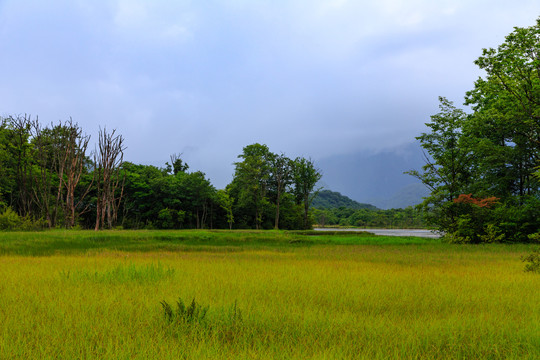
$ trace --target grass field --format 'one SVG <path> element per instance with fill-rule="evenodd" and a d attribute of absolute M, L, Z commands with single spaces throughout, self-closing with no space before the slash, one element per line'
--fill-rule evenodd
<path fill-rule="evenodd" d="M 533 249 L 528 245 L 504 245 L 472 246 L 441 244 L 438 240 L 414 238 L 392 238 L 350 234 L 319 234 L 296 232 L 163 231 L 73 232 L 56 231 L 37 233 L 0 233 L 0 359 L 230 359 L 302 359 L 387 358 L 406 359 L 540 359 L 540 275 L 524 272 L 520 256 Z M 203 318 L 189 317 L 167 320 L 161 302 L 165 301 L 175 310 L 179 296 L 189 306 L 193 300 L 209 310 Z"/>

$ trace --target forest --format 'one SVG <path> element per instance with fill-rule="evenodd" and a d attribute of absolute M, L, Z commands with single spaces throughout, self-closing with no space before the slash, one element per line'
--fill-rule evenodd
<path fill-rule="evenodd" d="M 2 118 L 0 124 L 0 229 L 83 228 L 99 230 L 116 228 L 141 229 L 263 228 L 306 229 L 311 227 L 310 204 L 313 198 L 315 186 L 321 175 L 312 160 L 304 158 L 289 159 L 283 154 L 273 154 L 266 145 L 254 144 L 246 146 L 238 157 L 232 182 L 224 189 L 216 190 L 202 171 L 191 171 L 179 154 L 173 154 L 163 168 L 124 161 L 125 139 L 114 130 L 101 129 L 95 150 L 89 153 L 90 136 L 85 134 L 79 125 L 71 120 L 44 126 L 38 119 L 25 115 Z"/>

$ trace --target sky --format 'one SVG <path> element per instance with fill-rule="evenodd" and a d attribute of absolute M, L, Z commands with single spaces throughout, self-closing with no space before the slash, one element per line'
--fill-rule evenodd
<path fill-rule="evenodd" d="M 222 188 L 231 181 L 235 162 L 243 147 L 257 142 L 268 145 L 271 151 L 292 157 L 303 156 L 318 160 L 334 156 L 389 149 L 411 142 L 424 130 L 430 116 L 438 112 L 438 96 L 445 96 L 461 107 L 464 96 L 482 74 L 473 63 L 482 53 L 482 48 L 497 47 L 514 28 L 532 26 L 540 15 L 539 0 L 490 1 L 478 0 L 379 0 L 375 1 L 319 0 L 260 1 L 254 0 L 205 1 L 125 0 L 0 0 L 0 117 L 28 114 L 46 124 L 71 118 L 96 140 L 99 128 L 114 129 L 126 139 L 125 160 L 163 167 L 171 154 L 180 152 L 192 171 L 202 170 L 217 188 Z"/>

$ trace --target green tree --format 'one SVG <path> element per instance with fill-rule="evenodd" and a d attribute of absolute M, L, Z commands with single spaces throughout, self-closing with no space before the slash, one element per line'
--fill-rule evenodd
<path fill-rule="evenodd" d="M 34 202 L 33 191 L 32 187 L 33 183 L 33 150 L 29 140 L 31 136 L 31 126 L 32 122 L 30 116 L 24 115 L 25 116 L 7 117 L 7 128 L 9 131 L 7 147 L 8 159 L 8 167 L 12 169 L 13 183 L 13 188 L 11 192 L 11 199 L 10 204 L 17 212 L 22 217 L 33 217 Z"/>
<path fill-rule="evenodd" d="M 270 192 L 274 195 L 276 211 L 275 212 L 275 217 L 274 228 L 279 230 L 280 211 L 280 207 L 283 197 L 287 190 L 287 188 L 292 182 L 292 173 L 293 165 L 292 161 L 283 154 L 278 155 L 274 154 L 271 154 L 270 159 L 270 169 L 269 184 Z"/>
<path fill-rule="evenodd" d="M 176 175 L 181 172 L 186 172 L 189 168 L 188 164 L 184 162 L 183 161 L 181 157 L 182 154 L 175 154 L 177 153 L 170 155 L 171 164 L 167 163 L 166 164 L 166 169 L 168 173 L 172 172 L 175 176 Z"/>
<path fill-rule="evenodd" d="M 229 225 L 229 229 L 232 229 L 232 224 L 233 226 L 234 220 L 233 207 L 234 199 L 230 197 L 228 192 L 227 190 L 219 189 L 221 190 L 217 190 L 216 194 L 217 202 L 222 209 L 226 212 L 226 215 L 227 221 Z"/>
<path fill-rule="evenodd" d="M 466 94 L 466 104 L 471 105 L 474 112 L 464 131 L 474 144 L 479 176 L 474 181 L 482 188 L 490 188 L 491 193 L 485 195 L 495 195 L 505 200 L 514 196 L 522 197 L 537 194 L 540 183 L 533 176 L 540 154 L 540 17 L 535 26 L 514 29 L 497 49 L 483 49 L 483 54 L 474 63 L 487 74 L 484 78 L 479 78 L 475 83 L 475 88 Z"/>
<path fill-rule="evenodd" d="M 474 89 L 466 93 L 466 104 L 471 106 L 473 114 L 467 115 L 444 99 L 441 100 L 441 113 L 433 117 L 428 126 L 432 130 L 418 138 L 429 156 L 423 173 L 410 171 L 433 191 L 424 203 L 429 215 L 427 220 L 459 241 L 481 242 L 506 240 L 523 241 L 540 226 L 540 217 L 537 209 L 540 186 L 539 179 L 534 176 L 540 155 L 540 17 L 534 26 L 514 29 L 497 49 L 484 49 L 482 55 L 474 62 L 487 74 L 475 82 Z M 473 202 L 496 198 L 494 205 L 484 207 Z M 463 203 L 468 198 L 471 202 Z"/>
<path fill-rule="evenodd" d="M 293 166 L 294 192 L 298 204 L 302 203 L 304 208 L 303 221 L 303 226 L 305 230 L 311 227 L 309 220 L 309 210 L 312 201 L 316 195 L 317 191 L 314 191 L 317 182 L 321 179 L 322 175 L 319 169 L 316 168 L 314 163 L 311 159 L 307 159 L 302 157 L 299 157 L 294 160 Z"/>
<path fill-rule="evenodd" d="M 209 219 L 212 200 L 215 196 L 215 188 L 211 185 L 210 181 L 206 178 L 204 173 L 200 171 L 189 173 L 178 173 L 180 190 L 181 192 L 180 197 L 183 210 L 189 211 L 191 214 L 191 218 L 195 219 L 195 227 L 198 229 L 207 227 L 207 220 Z"/>
<path fill-rule="evenodd" d="M 14 178 L 12 172 L 13 170 L 10 163 L 10 156 L 8 151 L 9 145 L 10 132 L 7 127 L 7 119 L 1 118 L 0 116 L 0 212 L 6 206 L 8 205 L 6 197 L 7 194 L 11 194 L 14 184 L 13 180 Z"/>
<path fill-rule="evenodd" d="M 241 206 L 253 209 L 254 215 L 255 228 L 260 229 L 262 225 L 265 208 L 268 204 L 267 193 L 270 174 L 270 166 L 271 154 L 267 146 L 256 143 L 243 148 L 243 153 L 237 157 L 243 160 L 235 163 L 235 173 L 233 181 L 236 183 L 234 187 L 239 193 L 237 197 Z"/>
<path fill-rule="evenodd" d="M 455 108 L 453 103 L 440 96 L 440 113 L 431 116 L 431 122 L 425 124 L 431 131 L 420 135 L 417 139 L 425 151 L 426 164 L 423 168 L 423 172 L 413 170 L 406 172 L 417 178 L 432 191 L 430 196 L 425 199 L 423 204 L 428 216 L 426 220 L 431 224 L 437 226 L 440 231 L 449 232 L 455 232 L 458 214 L 453 202 L 459 195 L 466 192 L 470 178 L 471 157 L 467 148 L 463 147 L 462 136 L 462 126 L 468 117 L 463 110 Z"/>

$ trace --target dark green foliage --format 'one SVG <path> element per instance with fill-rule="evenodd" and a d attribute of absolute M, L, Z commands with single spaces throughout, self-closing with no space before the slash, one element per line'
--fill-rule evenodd
<path fill-rule="evenodd" d="M 212 224 L 213 208 L 218 208 L 215 189 L 206 178 L 204 173 L 198 171 L 190 173 L 181 170 L 175 175 L 170 174 L 166 171 L 153 166 L 145 165 L 137 165 L 127 162 L 123 165 L 126 175 L 126 180 L 124 189 L 125 199 L 122 208 L 122 225 L 127 228 L 147 228 L 170 229 L 193 228 L 207 228 Z"/>
<path fill-rule="evenodd" d="M 315 190 L 315 186 L 321 178 L 322 174 L 319 169 L 317 169 L 314 162 L 310 159 L 299 157 L 294 160 L 293 167 L 294 194 L 298 204 L 302 204 L 304 209 L 303 216 L 303 228 L 307 229 L 311 228 L 311 221 L 309 210 L 312 202 L 320 189 Z"/>
<path fill-rule="evenodd" d="M 331 209 L 343 207 L 357 210 L 362 209 L 376 210 L 377 209 L 374 205 L 368 204 L 360 203 L 347 197 L 343 195 L 338 192 L 327 190 L 320 190 L 314 198 L 311 205 L 313 208 L 322 209 Z"/>
<path fill-rule="evenodd" d="M 275 155 L 263 144 L 253 144 L 245 147 L 236 166 L 234 179 L 225 190 L 217 191 L 201 171 L 188 172 L 189 167 L 178 155 L 174 155 L 164 169 L 148 165 L 139 165 L 123 161 L 123 137 L 100 129 L 98 155 L 92 161 L 86 153 L 89 136 L 83 135 L 81 128 L 70 120 L 46 127 L 26 116 L 0 118 L 0 211 L 10 208 L 9 212 L 3 213 L 0 226 L 6 230 L 25 230 L 37 228 L 35 219 L 43 219 L 49 228 L 85 228 L 168 229 L 238 228 L 277 229 L 305 228 L 311 226 L 312 220 L 307 207 L 312 198 L 314 184 L 320 177 L 312 161 L 301 158 L 292 161 L 284 155 Z M 101 158 L 106 154 L 116 154 L 114 159 Z"/>
<path fill-rule="evenodd" d="M 461 194 L 467 193 L 470 176 L 470 167 L 471 157 L 467 148 L 463 147 L 463 135 L 461 129 L 467 115 L 461 110 L 454 107 L 453 103 L 441 97 L 440 102 L 440 113 L 431 116 L 431 122 L 426 123 L 431 132 L 423 133 L 417 138 L 429 156 L 426 156 L 426 164 L 423 168 L 423 172 L 412 170 L 407 173 L 417 178 L 431 190 L 431 195 L 424 200 L 423 204 L 428 223 L 436 227 L 442 232 L 451 233 L 456 232 L 457 220 L 459 215 L 453 202 Z"/>
<path fill-rule="evenodd" d="M 472 107 L 473 113 L 467 114 L 445 99 L 441 97 L 441 112 L 431 117 L 431 122 L 427 124 L 430 131 L 417 138 L 426 152 L 427 163 L 422 172 L 409 171 L 431 189 L 431 194 L 423 203 L 427 222 L 445 234 L 446 241 L 466 243 L 507 242 L 528 242 L 530 234 L 536 233 L 540 227 L 540 178 L 538 174 L 540 155 L 539 139 L 540 123 L 540 17 L 535 26 L 515 29 L 497 49 L 484 49 L 482 56 L 474 62 L 487 74 L 475 82 L 475 88 L 466 94 L 466 104 Z M 482 206 L 481 200 L 496 198 L 498 203 L 488 207 Z M 476 200 L 466 204 L 455 202 L 465 195 Z"/>
<path fill-rule="evenodd" d="M 235 163 L 235 174 L 233 180 L 227 187 L 227 194 L 234 200 L 232 208 L 235 227 L 240 228 L 271 229 L 279 229 L 310 228 L 313 223 L 309 207 L 316 192 L 314 188 L 321 175 L 312 161 L 304 158 L 289 159 L 283 154 L 279 155 L 272 153 L 266 145 L 254 144 L 244 147 L 243 153 L 238 156 L 241 161 Z"/>
<path fill-rule="evenodd" d="M 34 220 L 29 217 L 23 218 L 13 211 L 9 206 L 0 212 L 0 231 L 4 230 L 13 231 L 17 230 L 30 231 L 42 230 L 47 227 L 47 223 L 42 220 Z"/>
<path fill-rule="evenodd" d="M 322 227 L 329 226 L 385 228 L 425 228 L 426 224 L 421 209 L 410 207 L 403 209 L 378 210 L 362 209 L 356 210 L 351 208 L 339 207 L 341 208 L 319 209 L 313 209 L 313 214 L 317 225 Z"/>

